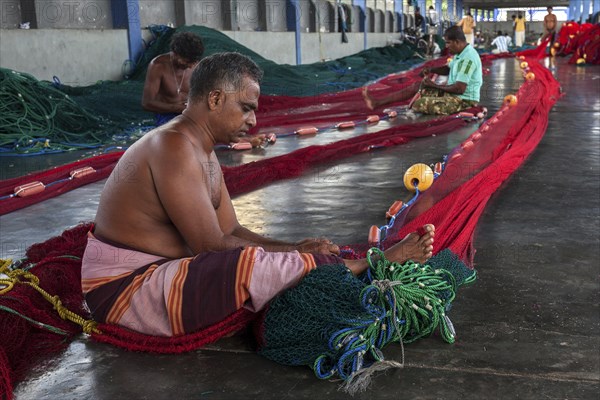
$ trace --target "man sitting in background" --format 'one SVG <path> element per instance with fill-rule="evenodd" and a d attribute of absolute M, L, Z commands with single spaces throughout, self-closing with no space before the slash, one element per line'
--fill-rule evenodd
<path fill-rule="evenodd" d="M 512 42 L 511 38 L 507 35 L 503 35 L 502 31 L 498 31 L 497 36 L 492 42 L 491 45 L 496 47 L 497 48 L 492 50 L 492 53 L 496 54 L 508 52 L 508 48 Z"/>
<path fill-rule="evenodd" d="M 426 114 L 445 115 L 453 114 L 474 106 L 479 102 L 482 83 L 482 67 L 480 58 L 476 50 L 466 42 L 465 34 L 459 26 L 452 26 L 445 31 L 444 36 L 449 53 L 455 56 L 449 65 L 431 69 L 425 68 L 421 71 L 421 76 L 425 77 L 421 82 L 417 82 L 407 88 L 378 99 L 370 97 L 367 87 L 363 87 L 363 97 L 368 108 L 373 109 L 390 103 L 408 100 L 420 91 L 420 98 L 415 101 L 412 107 L 414 111 Z M 431 73 L 441 75 L 448 75 L 447 84 L 437 84 L 427 76 Z"/>
<path fill-rule="evenodd" d="M 146 110 L 156 113 L 156 126 L 161 125 L 178 115 L 185 109 L 190 85 L 190 79 L 192 70 L 200 60 L 204 51 L 204 46 L 201 38 L 190 32 L 181 32 L 173 35 L 170 46 L 171 51 L 154 58 L 148 66 L 142 99 L 142 107 Z"/>

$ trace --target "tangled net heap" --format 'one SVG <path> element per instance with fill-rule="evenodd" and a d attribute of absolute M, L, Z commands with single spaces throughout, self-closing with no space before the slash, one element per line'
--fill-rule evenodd
<path fill-rule="evenodd" d="M 57 77 L 54 83 L 39 81 L 30 75 L 0 68 L 0 98 L 2 102 L 0 117 L 0 151 L 7 153 L 24 153 L 33 154 L 55 152 L 84 147 L 97 147 L 103 144 L 134 140 L 138 134 L 154 126 L 153 114 L 141 109 L 141 99 L 147 66 L 155 56 L 169 51 L 169 41 L 176 31 L 191 31 L 202 37 L 206 46 L 205 55 L 226 51 L 236 51 L 252 58 L 266 73 L 261 88 L 264 95 L 313 96 L 360 87 L 367 82 L 400 70 L 405 70 L 423 60 L 414 57 L 416 49 L 408 44 L 397 47 L 374 48 L 337 60 L 298 66 L 278 64 L 259 55 L 216 30 L 199 26 L 186 26 L 176 29 L 155 26 L 153 31 L 157 37 L 147 50 L 129 79 L 119 82 L 105 81 L 86 87 L 72 87 L 61 84 Z"/>
<path fill-rule="evenodd" d="M 423 265 L 409 261 L 402 265 L 389 262 L 378 249 L 371 249 L 366 256 L 371 266 L 363 281 L 353 276 L 344 265 L 334 265 L 321 267 L 313 271 L 296 287 L 287 291 L 271 302 L 259 331 L 261 333 L 259 354 L 284 365 L 309 365 L 318 378 L 327 379 L 337 375 L 346 381 L 345 388 L 351 393 L 365 389 L 369 381 L 370 372 L 391 367 L 402 367 L 404 362 L 385 361 L 381 349 L 392 342 L 409 343 L 428 336 L 438 328 L 445 342 L 454 343 L 455 333 L 447 313 L 459 286 L 474 281 L 476 273 L 465 266 L 457 257 L 448 250 L 442 251 Z M 374 254 L 379 261 L 373 261 Z"/>
<path fill-rule="evenodd" d="M 80 146 L 87 147 L 101 144 L 106 139 L 109 122 L 95 115 L 79 105 L 73 98 L 57 89 L 47 82 L 40 82 L 30 75 L 6 69 L 0 67 L 0 148 L 11 147 L 18 152 L 27 152 L 50 146 L 67 148 Z"/>

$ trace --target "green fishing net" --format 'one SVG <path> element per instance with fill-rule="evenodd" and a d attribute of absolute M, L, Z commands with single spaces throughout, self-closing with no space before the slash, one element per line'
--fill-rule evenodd
<path fill-rule="evenodd" d="M 454 343 L 455 331 L 447 314 L 459 286 L 475 281 L 475 272 L 467 267 L 449 250 L 442 251 L 423 265 L 409 261 L 402 265 L 387 261 L 380 250 L 370 249 L 368 255 L 370 269 L 361 278 L 357 278 L 343 265 L 332 265 L 319 267 L 306 276 L 298 286 L 285 292 L 271 302 L 259 331 L 263 334 L 259 339 L 259 354 L 279 363 L 289 365 L 309 365 L 318 377 L 324 379 L 337 376 L 347 381 L 364 369 L 384 362 L 383 348 L 391 342 L 409 343 L 430 335 L 438 329 L 445 342 Z"/>
<path fill-rule="evenodd" d="M 415 57 L 416 49 L 408 44 L 396 47 L 372 48 L 353 55 L 335 60 L 297 66 L 278 64 L 261 56 L 218 31 L 203 26 L 184 26 L 176 30 L 163 26 L 150 27 L 155 37 L 139 61 L 135 70 L 122 81 L 101 81 L 93 85 L 84 87 L 74 87 L 61 84 L 58 76 L 53 82 L 39 81 L 32 76 L 5 69 L 0 69 L 0 139 L 0 153 L 9 154 L 21 153 L 36 154 L 90 147 L 97 147 L 103 144 L 125 144 L 134 141 L 154 125 L 154 115 L 141 108 L 141 98 L 147 65 L 155 56 L 169 51 L 169 41 L 176 31 L 190 31 L 200 35 L 205 45 L 205 56 L 218 52 L 236 51 L 251 57 L 265 72 L 261 89 L 263 94 L 298 96 L 310 96 L 341 91 L 358 87 L 390 73 L 405 70 L 423 61 L 421 57 Z"/>

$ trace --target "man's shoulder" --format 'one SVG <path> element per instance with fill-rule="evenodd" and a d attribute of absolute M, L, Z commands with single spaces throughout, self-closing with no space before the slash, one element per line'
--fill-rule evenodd
<path fill-rule="evenodd" d="M 169 53 L 165 53 L 157 56 L 153 58 L 150 62 L 150 66 L 161 67 L 169 65 L 170 61 L 170 57 Z"/>

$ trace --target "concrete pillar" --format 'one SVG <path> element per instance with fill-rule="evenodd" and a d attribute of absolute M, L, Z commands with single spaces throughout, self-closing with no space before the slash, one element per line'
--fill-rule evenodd
<path fill-rule="evenodd" d="M 452 22 L 456 21 L 455 20 L 455 5 L 454 0 L 447 0 L 447 7 L 448 19 Z"/>
<path fill-rule="evenodd" d="M 593 7 L 592 16 L 595 16 L 596 14 L 596 13 L 600 12 L 600 0 L 593 0 Z"/>
<path fill-rule="evenodd" d="M 493 21 L 496 22 L 497 22 L 499 14 L 499 10 L 498 9 L 494 9 L 493 12 Z"/>
<path fill-rule="evenodd" d="M 455 3 L 455 8 L 454 8 L 457 21 L 463 18 L 464 14 L 463 0 L 456 0 Z"/>
<path fill-rule="evenodd" d="M 573 19 L 577 22 L 579 22 L 581 17 L 581 0 L 578 0 L 574 1 L 574 10 Z"/>
<path fill-rule="evenodd" d="M 418 0 L 418 5 L 420 9 L 420 13 L 423 17 L 423 22 L 421 26 L 421 31 L 424 35 L 427 31 L 427 22 L 426 24 L 427 9 L 426 0 Z"/>
<path fill-rule="evenodd" d="M 590 0 L 583 0 L 583 7 L 581 17 L 582 22 L 585 23 L 590 16 L 590 9 L 591 4 Z"/>
<path fill-rule="evenodd" d="M 360 26 L 364 33 L 363 38 L 363 47 L 366 51 L 367 47 L 368 32 L 369 28 L 368 24 L 369 22 L 367 17 L 367 13 L 366 0 L 354 0 L 353 3 L 354 6 L 359 8 L 360 10 L 359 16 L 360 20 Z"/>
<path fill-rule="evenodd" d="M 136 63 L 143 52 L 143 43 L 141 35 L 141 26 L 138 0 L 128 0 L 124 1 L 120 0 L 111 0 L 111 6 L 113 21 L 113 28 L 120 29 L 126 28 L 127 30 L 129 54 L 129 58 L 135 68 Z"/>
<path fill-rule="evenodd" d="M 580 0 L 570 0 L 569 5 L 568 19 L 571 20 L 577 21 L 578 15 L 577 11 L 579 3 Z"/>
<path fill-rule="evenodd" d="M 296 64 L 299 65 L 301 64 L 301 47 L 300 14 L 300 7 L 299 0 L 286 0 L 287 18 L 287 25 L 288 31 L 295 31 L 296 60 Z"/>
<path fill-rule="evenodd" d="M 442 11 L 442 0 L 435 0 L 435 8 L 438 18 L 438 33 L 439 35 L 443 35 L 442 28 L 442 22 L 443 18 Z"/>
<path fill-rule="evenodd" d="M 403 13 L 404 15 L 403 4 L 404 0 L 395 0 L 394 3 L 394 10 L 396 14 L 398 19 L 398 27 L 397 25 L 398 32 L 402 32 L 405 28 L 403 24 Z"/>

